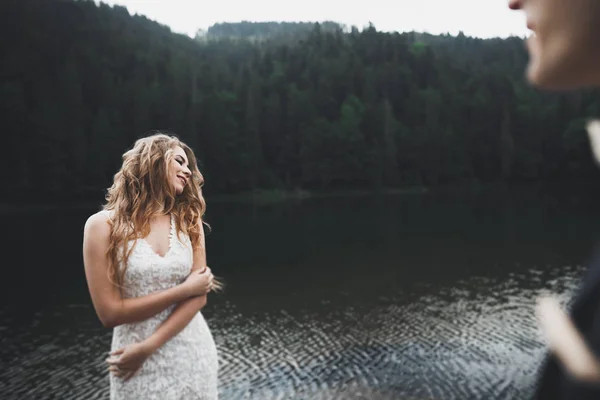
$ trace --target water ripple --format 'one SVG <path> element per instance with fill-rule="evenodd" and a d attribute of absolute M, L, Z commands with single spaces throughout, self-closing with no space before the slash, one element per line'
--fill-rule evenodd
<path fill-rule="evenodd" d="M 285 310 L 249 315 L 230 302 L 225 300 L 207 314 L 220 354 L 220 390 L 222 399 L 373 399 L 506 399 L 526 397 L 532 386 L 534 372 L 544 349 L 536 325 L 533 310 L 535 298 L 545 291 L 559 292 L 565 302 L 569 300 L 581 270 L 575 267 L 564 267 L 549 273 L 534 269 L 522 274 L 514 274 L 503 280 L 475 278 L 406 301 L 406 293 L 387 293 L 353 302 L 343 302 L 338 298 L 324 299 L 320 310 Z M 110 345 L 111 332 L 99 327 L 90 306 L 55 309 L 38 313 L 30 324 L 19 325 L 12 320 L 6 309 L 0 310 L 0 334 L 0 387 L 4 399 L 108 399 L 108 376 L 103 362 Z"/>

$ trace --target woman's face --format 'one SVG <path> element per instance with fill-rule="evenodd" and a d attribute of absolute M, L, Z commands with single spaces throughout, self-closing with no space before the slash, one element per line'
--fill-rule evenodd
<path fill-rule="evenodd" d="M 509 0 L 509 8 L 516 10 L 522 10 L 525 14 L 528 28 L 532 31 L 532 35 L 527 41 L 527 46 L 530 58 L 526 74 L 529 81 L 535 86 L 545 89 L 575 89 L 580 87 L 600 85 L 600 0 Z"/>
<path fill-rule="evenodd" d="M 186 153 L 180 146 L 173 147 L 173 152 L 169 167 L 169 181 L 174 188 L 177 195 L 181 194 L 191 178 L 191 172 L 188 165 L 188 159 Z"/>

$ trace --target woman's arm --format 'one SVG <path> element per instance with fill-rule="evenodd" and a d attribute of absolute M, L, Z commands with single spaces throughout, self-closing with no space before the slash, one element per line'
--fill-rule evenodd
<path fill-rule="evenodd" d="M 207 296 L 205 295 L 188 299 L 177 305 L 171 314 L 150 337 L 146 339 L 148 346 L 154 351 L 159 348 L 170 339 L 186 327 L 193 318 L 207 303 Z M 205 272 L 210 273 L 212 282 L 212 273 L 207 265 L 205 247 L 205 240 L 203 227 L 201 223 L 199 245 L 193 249 L 193 261 L 192 272 Z"/>
<path fill-rule="evenodd" d="M 126 323 L 138 322 L 150 318 L 173 304 L 178 303 L 188 298 L 206 293 L 206 278 L 194 273 L 182 284 L 169 289 L 142 297 L 123 299 L 117 286 L 111 282 L 107 274 L 108 262 L 106 255 L 109 243 L 110 227 L 105 216 L 98 212 L 89 218 L 85 225 L 83 243 L 83 257 L 86 277 L 93 304 L 100 320 L 105 327 L 114 327 Z M 203 300 L 199 297 L 193 299 L 198 305 Z"/>
<path fill-rule="evenodd" d="M 208 296 L 204 295 L 188 299 L 177 305 L 169 316 L 157 329 L 153 334 L 141 342 L 118 349 L 111 353 L 112 358 L 108 358 L 107 361 L 110 366 L 110 371 L 116 375 L 126 380 L 134 375 L 148 357 L 187 326 L 194 317 L 206 304 Z M 200 245 L 193 250 L 193 260 L 192 273 L 196 273 L 201 272 L 210 274 L 212 279 L 212 275 L 206 261 L 204 232 L 201 226 Z"/>

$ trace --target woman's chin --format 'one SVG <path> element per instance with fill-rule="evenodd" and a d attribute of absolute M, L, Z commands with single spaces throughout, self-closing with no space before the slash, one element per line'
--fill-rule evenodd
<path fill-rule="evenodd" d="M 172 186 L 173 190 L 176 196 L 178 196 L 182 194 L 184 190 L 184 187 L 179 183 Z"/>

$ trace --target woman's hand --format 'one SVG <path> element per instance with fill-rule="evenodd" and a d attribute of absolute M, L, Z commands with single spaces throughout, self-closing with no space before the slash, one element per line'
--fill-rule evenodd
<path fill-rule="evenodd" d="M 201 296 L 206 295 L 212 289 L 213 281 L 213 275 L 209 267 L 207 265 L 203 270 L 193 271 L 186 279 L 182 285 L 186 285 L 190 297 Z"/>
<path fill-rule="evenodd" d="M 142 366 L 145 361 L 154 351 L 150 345 L 144 342 L 133 344 L 114 351 L 110 353 L 110 357 L 105 360 L 109 365 L 109 371 L 115 376 L 121 378 L 126 381 L 133 377 Z"/>

